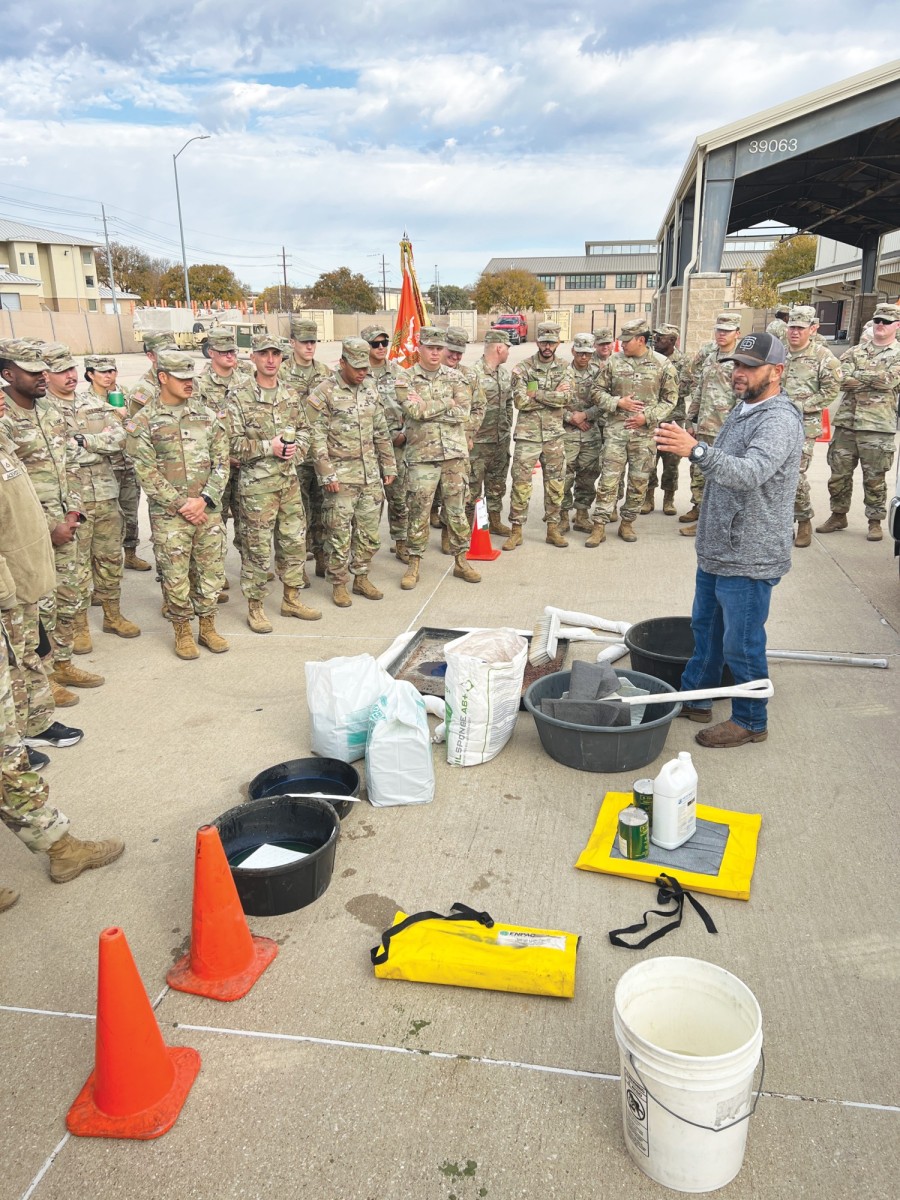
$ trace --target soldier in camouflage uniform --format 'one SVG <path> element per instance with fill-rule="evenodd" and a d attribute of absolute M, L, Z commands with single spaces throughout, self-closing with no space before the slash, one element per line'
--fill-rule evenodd
<path fill-rule="evenodd" d="M 291 318 L 291 336 L 292 356 L 283 360 L 279 375 L 280 380 L 291 387 L 303 403 L 317 385 L 331 377 L 332 369 L 314 358 L 319 331 L 314 321 L 298 318 Z M 323 498 L 310 448 L 304 455 L 295 455 L 295 462 L 306 515 L 306 551 L 313 554 L 315 561 L 315 572 L 318 577 L 325 578 L 324 529 L 322 519 Z M 304 411 L 307 425 L 311 424 L 313 414 L 307 406 Z M 276 554 L 276 569 L 283 577 L 283 570 Z M 304 577 L 299 586 L 308 586 L 304 568 Z"/>
<path fill-rule="evenodd" d="M 672 364 L 678 376 L 679 384 L 678 402 L 670 417 L 670 421 L 683 424 L 686 415 L 685 400 L 689 389 L 685 377 L 686 357 L 676 345 L 680 332 L 678 326 L 671 324 L 661 324 L 654 332 L 654 349 Z M 658 451 L 648 484 L 645 502 L 641 511 L 643 516 L 655 510 L 654 494 L 657 483 L 658 463 L 662 462 L 663 515 L 676 515 L 674 498 L 678 487 L 679 455 Z"/>
<path fill-rule="evenodd" d="M 383 405 L 373 382 L 369 378 L 369 344 L 360 337 L 343 340 L 341 360 L 332 378 L 317 386 L 310 398 L 314 413 L 311 434 L 315 466 L 324 494 L 324 517 L 327 576 L 332 585 L 334 603 L 339 607 L 348 607 L 353 603 L 346 587 L 353 575 L 352 594 L 378 601 L 384 594 L 369 581 L 369 565 L 380 545 L 378 528 L 384 501 L 383 485 L 393 482 L 396 466 Z"/>
<path fill-rule="evenodd" d="M 766 331 L 779 339 L 787 348 L 787 323 L 790 311 L 786 308 L 778 308 L 775 312 L 775 318 L 766 326 Z"/>
<path fill-rule="evenodd" d="M 592 400 L 606 416 L 603 451 L 597 488 L 593 530 L 585 545 L 593 548 L 605 541 L 605 527 L 612 517 L 621 481 L 627 468 L 627 485 L 618 536 L 629 543 L 638 540 L 632 525 L 643 505 L 649 475 L 655 461 L 656 447 L 653 434 L 659 423 L 668 419 L 678 400 L 678 382 L 675 370 L 669 362 L 661 362 L 649 349 L 650 328 L 642 318 L 623 326 L 621 333 L 622 354 L 610 357 L 598 373 L 592 389 Z"/>
<path fill-rule="evenodd" d="M 174 351 L 160 352 L 158 356 L 159 397 L 149 400 L 127 424 L 127 450 L 148 499 L 152 535 L 157 564 L 161 576 L 165 616 L 172 622 L 177 656 L 188 661 L 200 657 L 191 626 L 195 613 L 199 618 L 199 643 L 214 653 L 226 652 L 230 647 L 214 627 L 225 552 L 225 534 L 219 511 L 228 473 L 228 437 L 224 413 L 207 407 L 193 392 L 195 368 L 191 355 Z"/>
<path fill-rule="evenodd" d="M 388 359 L 391 336 L 382 325 L 373 324 L 363 328 L 360 336 L 369 346 L 369 377 L 377 389 L 384 412 L 396 462 L 396 472 L 391 485 L 384 485 L 388 508 L 389 532 L 393 542 L 392 551 L 401 562 L 408 563 L 408 521 L 405 419 L 397 399 L 396 382 L 405 379 L 405 371 L 395 362 Z"/>
<path fill-rule="evenodd" d="M 420 563 L 428 542 L 431 505 L 437 486 L 441 487 L 443 507 L 449 530 L 450 549 L 455 559 L 454 576 L 475 584 L 482 578 L 465 560 L 470 535 L 465 509 L 468 492 L 468 453 L 466 432 L 469 419 L 469 396 L 467 387 L 459 373 L 444 366 L 441 361 L 446 342 L 443 332 L 433 327 L 422 327 L 419 340 L 419 361 L 407 372 L 408 392 L 400 402 L 406 419 L 409 522 L 409 563 L 400 585 L 405 590 L 415 589 L 419 577 Z"/>
<path fill-rule="evenodd" d="M 834 421 L 834 434 L 826 458 L 832 472 L 828 483 L 832 515 L 816 532 L 828 533 L 846 528 L 852 493 L 852 477 L 857 461 L 862 466 L 865 513 L 868 519 L 867 541 L 880 541 L 883 535 L 881 525 L 886 515 L 886 474 L 892 465 L 900 389 L 900 304 L 879 304 L 873 316 L 872 340 L 847 351 L 840 359 L 843 371 L 843 394 Z"/>
<path fill-rule="evenodd" d="M 815 309 L 811 306 L 797 306 L 791 309 L 788 317 L 786 366 L 782 381 L 782 389 L 796 405 L 803 418 L 804 440 L 800 463 L 800 473 L 794 508 L 794 518 L 798 525 L 794 547 L 805 548 L 811 544 L 813 510 L 807 473 L 813 456 L 816 440 L 822 433 L 822 410 L 835 402 L 840 394 L 843 373 L 839 361 L 825 346 L 816 344 L 815 336 L 818 325 Z"/>
<path fill-rule="evenodd" d="M 470 470 L 469 507 L 473 509 L 483 490 L 488 513 L 490 532 L 507 538 L 512 530 L 502 522 L 502 508 L 507 486 L 510 461 L 510 439 L 513 418 L 512 377 L 507 363 L 510 344 L 509 336 L 504 330 L 490 330 L 485 334 L 483 355 L 472 368 L 478 376 L 486 404 L 484 416 L 478 429 L 474 434 L 469 455 Z"/>
<path fill-rule="evenodd" d="M 547 543 L 560 547 L 568 546 L 559 529 L 565 480 L 565 451 L 563 433 L 563 413 L 574 392 L 574 376 L 571 366 L 557 361 L 556 354 L 560 341 L 560 326 L 552 322 L 541 322 L 536 330 L 537 353 L 519 364 L 513 372 L 513 402 L 519 413 L 515 428 L 510 503 L 510 534 L 502 549 L 509 552 L 522 544 L 522 527 L 526 521 L 532 490 L 532 472 L 538 461 L 542 462 Z"/>
<path fill-rule="evenodd" d="M 50 396 L 63 414 L 71 448 L 67 460 L 70 484 L 79 496 L 85 517 L 76 534 L 78 610 L 75 616 L 73 649 L 76 654 L 90 653 L 93 648 L 88 621 L 92 589 L 104 610 L 103 631 L 124 638 L 140 636 L 140 628 L 121 614 L 120 604 L 123 569 L 123 521 L 118 502 L 118 484 L 112 464 L 113 458 L 121 455 L 125 442 L 124 423 L 119 411 L 91 392 L 77 393 L 77 369 L 67 345 L 47 345 L 43 352 L 49 369 L 48 378 Z"/>
<path fill-rule="evenodd" d="M 611 328 L 604 327 L 595 331 L 593 335 L 593 348 L 592 365 L 599 369 L 614 352 L 615 337 Z"/>
<path fill-rule="evenodd" d="M 256 633 L 264 634 L 273 631 L 263 606 L 273 545 L 283 584 L 281 615 L 306 620 L 319 620 L 322 613 L 301 603 L 298 592 L 305 582 L 307 535 L 304 504 L 294 457 L 306 460 L 311 439 L 307 411 L 317 411 L 309 396 L 303 398 L 278 376 L 283 362 L 280 340 L 265 333 L 253 336 L 251 358 L 255 368 L 254 378 L 235 390 L 229 398 L 231 427 L 231 457 L 240 464 L 239 502 L 242 531 L 241 588 L 248 602 L 248 626 Z"/>
<path fill-rule="evenodd" d="M 486 399 L 481 386 L 481 378 L 472 366 L 463 366 L 461 361 L 468 343 L 468 333 L 461 327 L 449 326 L 445 333 L 446 344 L 442 352 L 442 364 L 450 370 L 456 370 L 462 378 L 467 388 L 470 406 L 470 413 L 466 428 L 466 437 L 468 452 L 472 450 L 475 435 L 479 429 L 485 413 Z M 451 554 L 449 533 L 445 518 L 442 513 L 440 521 L 442 531 L 441 542 L 442 553 Z M 471 529 L 474 512 L 474 505 L 470 506 L 467 501 L 466 516 Z M 440 501 L 440 489 L 437 490 L 435 502 Z"/>
<path fill-rule="evenodd" d="M 740 336 L 740 316 L 732 312 L 726 311 L 718 315 L 714 329 L 715 353 L 707 349 L 708 345 L 701 348 L 690 368 L 691 392 L 687 408 L 687 422 L 685 426 L 693 435 L 711 446 L 736 400 L 732 387 L 733 361 L 729 358 Z M 694 537 L 704 488 L 704 473 L 697 464 L 691 464 L 691 487 L 692 507 L 678 518 L 686 527 L 678 532 L 684 536 Z"/>
<path fill-rule="evenodd" d="M 572 525 L 573 530 L 591 533 L 593 528 L 589 511 L 594 499 L 597 479 L 600 472 L 600 456 L 603 443 L 604 416 L 591 399 L 592 388 L 599 369 L 591 362 L 595 343 L 590 333 L 576 335 L 572 348 L 572 367 L 575 381 L 573 393 L 564 409 L 564 438 L 566 461 L 565 491 L 562 508 L 561 532 L 565 533 L 569 527 L 569 513 L 574 503 L 575 515 Z"/>
<path fill-rule="evenodd" d="M 159 396 L 159 387 L 157 374 L 158 352 L 163 351 L 177 350 L 177 345 L 172 334 L 167 332 L 148 332 L 143 335 L 143 347 L 146 355 L 150 362 L 150 366 L 145 374 L 126 393 L 126 406 L 129 414 L 134 415 L 151 399 Z"/>

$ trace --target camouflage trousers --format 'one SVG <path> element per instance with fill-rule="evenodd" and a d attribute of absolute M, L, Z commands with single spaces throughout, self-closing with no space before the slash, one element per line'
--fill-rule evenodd
<path fill-rule="evenodd" d="M 74 640 L 74 620 L 81 608 L 78 587 L 77 538 L 61 546 L 54 546 L 56 574 L 56 590 L 42 598 L 39 603 L 40 616 L 53 647 L 53 660 L 62 662 L 71 660 Z M 56 523 L 63 521 L 63 512 L 45 512 Z"/>
<path fill-rule="evenodd" d="M 564 434 L 566 464 L 564 494 L 562 505 L 563 512 L 567 513 L 574 507 L 578 509 L 590 509 L 594 499 L 597 479 L 600 471 L 600 458 L 602 446 L 602 432 L 594 428 L 586 432 L 576 428 L 566 427 Z"/>
<path fill-rule="evenodd" d="M 10 672 L 10 650 L 5 636 L 0 636 L 0 819 L 33 853 L 45 852 L 69 830 L 69 819 L 48 803 L 49 787 L 39 774 L 30 770 L 26 751 L 18 732 Z"/>
<path fill-rule="evenodd" d="M 468 549 L 470 533 L 465 507 L 468 494 L 468 458 L 456 458 L 437 462 L 416 462 L 408 464 L 408 507 L 409 511 L 408 548 L 411 556 L 421 557 L 427 547 L 430 529 L 429 521 L 433 497 L 440 486 L 443 518 L 448 526 L 451 552 L 455 556 Z"/>
<path fill-rule="evenodd" d="M 828 486 L 832 511 L 842 515 L 849 511 L 853 485 L 853 473 L 858 462 L 862 468 L 865 515 L 870 520 L 885 520 L 887 511 L 886 473 L 892 465 L 894 453 L 894 434 L 852 430 L 839 426 L 834 429 L 833 437 L 828 449 L 827 462 L 831 470 Z"/>
<path fill-rule="evenodd" d="M 691 486 L 690 491 L 693 505 L 699 509 L 704 491 L 705 477 L 699 465 L 691 464 L 690 471 Z M 715 435 L 709 434 L 704 434 L 700 439 L 708 446 L 713 446 L 715 442 Z M 695 437 L 699 436 L 695 433 Z"/>
<path fill-rule="evenodd" d="M 241 534 L 239 494 L 240 467 L 233 465 L 230 470 L 228 481 L 222 496 L 221 511 L 223 526 L 227 524 L 228 519 L 232 519 L 233 531 L 233 544 L 240 553 L 241 543 Z"/>
<path fill-rule="evenodd" d="M 797 490 L 794 505 L 794 521 L 811 520 L 814 515 L 811 500 L 809 483 L 807 473 L 812 461 L 816 440 L 816 436 L 805 436 L 803 444 L 800 461 L 800 471 Z"/>
<path fill-rule="evenodd" d="M 150 523 L 157 568 L 161 576 L 161 584 L 167 619 L 174 621 L 190 621 L 195 615 L 206 616 L 215 613 L 222 580 L 225 549 L 225 532 L 219 513 L 209 513 L 204 524 L 195 526 L 180 516 L 156 512 L 151 509 Z"/>
<path fill-rule="evenodd" d="M 39 620 L 37 603 L 17 606 L 2 613 L 2 623 L 9 645 L 9 669 L 18 731 L 21 737 L 33 737 L 43 732 L 53 723 L 55 704 L 45 668 L 38 653 L 39 635 Z"/>
<path fill-rule="evenodd" d="M 648 492 L 652 493 L 657 486 L 661 486 L 664 493 L 673 493 L 677 491 L 680 460 L 680 455 L 664 452 L 657 452 L 656 459 L 652 467 L 648 483 Z M 658 465 L 661 461 L 663 466 L 662 472 L 661 485 L 658 481 Z"/>
<path fill-rule="evenodd" d="M 240 496 L 241 545 L 241 588 L 247 600 L 263 600 L 267 593 L 267 579 L 273 547 L 277 572 L 286 586 L 303 588 L 306 557 L 306 523 L 304 506 L 297 473 L 281 477 L 271 491 L 246 493 L 241 487 Z"/>
<path fill-rule="evenodd" d="M 648 481 L 655 457 L 656 449 L 652 434 L 645 429 L 627 430 L 623 422 L 606 427 L 599 478 L 597 483 L 594 521 L 604 523 L 610 522 L 627 466 L 627 481 L 625 495 L 620 511 L 621 520 L 630 522 L 636 520 L 644 503 Z"/>
<path fill-rule="evenodd" d="M 502 515 L 503 502 L 507 487 L 511 457 L 508 436 L 506 442 L 488 443 L 474 443 L 469 455 L 470 472 L 469 493 L 469 505 L 474 505 L 481 496 L 483 490 L 489 514 Z"/>
<path fill-rule="evenodd" d="M 324 492 L 323 513 L 326 577 L 333 584 L 348 584 L 351 576 L 363 576 L 367 574 L 371 560 L 380 546 L 379 527 L 384 500 L 382 484 L 354 485 L 341 483 L 339 493 Z"/>
<path fill-rule="evenodd" d="M 79 610 L 85 611 L 90 603 L 92 586 L 97 598 L 103 600 L 119 599 L 120 595 L 123 570 L 123 519 L 117 499 L 82 503 L 86 519 L 79 527 L 76 536 L 77 566 L 76 584 L 79 595 Z"/>
<path fill-rule="evenodd" d="M 544 521 L 549 524 L 559 524 L 565 483 L 566 460 L 563 436 L 543 441 L 545 442 L 520 440 L 515 442 L 512 464 L 512 482 L 510 496 L 509 519 L 511 523 L 522 525 L 526 523 L 532 488 L 533 469 L 540 459 L 543 471 L 544 503 Z"/>
<path fill-rule="evenodd" d="M 319 553 L 324 549 L 323 490 L 316 474 L 314 464 L 310 461 L 305 461 L 297 465 L 297 473 L 305 514 L 306 552 Z"/>
<path fill-rule="evenodd" d="M 394 482 L 384 489 L 387 501 L 390 538 L 395 541 L 406 541 L 408 533 L 408 470 L 406 462 L 406 446 L 393 446 L 397 469 Z"/>
<path fill-rule="evenodd" d="M 133 466 L 127 464 L 120 467 L 115 467 L 114 471 L 119 487 L 118 503 L 124 523 L 123 543 L 126 550 L 135 551 L 139 541 L 139 520 L 138 513 L 140 494 L 140 487 Z"/>

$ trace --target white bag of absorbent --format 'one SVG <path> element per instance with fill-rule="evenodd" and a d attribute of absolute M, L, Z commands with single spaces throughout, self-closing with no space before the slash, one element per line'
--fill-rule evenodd
<path fill-rule="evenodd" d="M 526 639 L 512 629 L 501 628 L 470 632 L 444 646 L 447 665 L 445 686 L 447 762 L 452 765 L 471 766 L 487 762 L 497 755 L 511 736 L 519 710 L 528 647 Z"/>
<path fill-rule="evenodd" d="M 430 733 L 425 705 L 422 697 L 411 683 L 402 680 L 394 682 L 392 688 L 380 697 L 371 708 L 365 754 L 367 797 L 373 806 L 392 806 L 428 803 L 433 799 L 435 782 Z"/>
<path fill-rule="evenodd" d="M 365 756 L 370 711 L 373 704 L 394 686 L 394 680 L 368 653 L 359 656 L 337 657 L 320 662 L 312 661 L 306 663 L 306 687 L 311 726 L 311 747 L 317 754 L 350 763 Z"/>

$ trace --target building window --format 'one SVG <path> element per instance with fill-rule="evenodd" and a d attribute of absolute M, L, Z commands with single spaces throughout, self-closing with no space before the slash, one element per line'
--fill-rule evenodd
<path fill-rule="evenodd" d="M 20 252 L 20 261 L 21 265 L 25 265 L 26 263 L 26 257 L 24 252 Z"/>
<path fill-rule="evenodd" d="M 658 286 L 658 274 L 654 273 L 648 273 L 646 277 L 646 286 L 649 288 L 654 288 Z"/>
<path fill-rule="evenodd" d="M 92 258 L 93 258 L 91 250 L 82 250 L 82 257 L 83 265 L 88 266 L 92 266 Z"/>
<path fill-rule="evenodd" d="M 87 303 L 88 303 L 88 310 L 92 312 L 98 311 L 98 304 L 97 300 L 93 299 L 89 299 Z"/>
<path fill-rule="evenodd" d="M 601 290 L 606 288 L 606 278 L 605 274 L 577 274 L 565 276 L 565 290 Z"/>
<path fill-rule="evenodd" d="M 585 311 L 585 305 L 574 305 L 574 313 L 579 314 L 583 314 Z"/>
<path fill-rule="evenodd" d="M 652 309 L 652 304 L 650 303 L 645 303 L 644 308 L 645 313 L 650 313 Z"/>
<path fill-rule="evenodd" d="M 725 281 L 726 287 L 731 287 L 733 280 L 733 274 L 730 270 L 725 273 Z"/>
<path fill-rule="evenodd" d="M 615 285 L 617 289 L 637 288 L 637 273 L 624 273 L 622 274 L 616 274 L 615 281 Z"/>
<path fill-rule="evenodd" d="M 608 303 L 604 305 L 604 312 L 609 313 L 616 313 L 616 304 Z"/>
<path fill-rule="evenodd" d="M 625 304 L 624 309 L 626 313 L 634 313 L 636 310 L 636 306 L 633 302 L 629 304 Z"/>
<path fill-rule="evenodd" d="M 85 275 L 85 286 L 92 289 L 95 285 L 95 280 L 93 275 Z"/>
<path fill-rule="evenodd" d="M 35 258 L 33 253 L 29 252 L 28 257 L 29 265 L 35 265 Z"/>
<path fill-rule="evenodd" d="M 551 290 L 555 289 L 556 285 L 556 275 L 550 275 L 538 274 L 535 278 L 547 288 Z"/>

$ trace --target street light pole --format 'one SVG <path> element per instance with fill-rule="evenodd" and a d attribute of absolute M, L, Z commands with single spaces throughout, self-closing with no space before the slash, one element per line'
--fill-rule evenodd
<path fill-rule="evenodd" d="M 173 157 L 173 168 L 175 180 L 176 199 L 182 255 L 186 301 L 186 307 L 191 308 L 191 300 L 182 216 L 177 168 L 177 159 L 192 142 L 198 140 L 206 140 L 212 135 L 196 135 L 188 140 Z"/>

